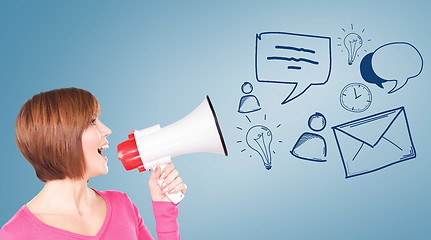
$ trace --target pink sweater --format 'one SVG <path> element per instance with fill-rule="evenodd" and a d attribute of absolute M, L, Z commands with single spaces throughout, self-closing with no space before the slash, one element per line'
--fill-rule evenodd
<path fill-rule="evenodd" d="M 153 239 L 145 225 L 142 218 L 133 202 L 129 199 L 125 193 L 114 191 L 102 191 L 104 192 L 95 191 L 104 198 L 107 206 L 107 213 L 103 225 L 96 236 L 87 236 L 70 232 L 50 226 L 42 222 L 34 215 L 29 210 L 25 205 L 4 225 L 0 231 L 0 240 L 22 239 L 47 240 L 70 239 L 92 240 L 101 239 L 119 239 L 128 240 L 137 239 L 141 240 L 148 239 Z M 153 211 L 156 223 L 157 240 L 180 240 L 179 225 L 177 221 L 178 211 L 176 205 L 170 202 L 153 202 Z"/>

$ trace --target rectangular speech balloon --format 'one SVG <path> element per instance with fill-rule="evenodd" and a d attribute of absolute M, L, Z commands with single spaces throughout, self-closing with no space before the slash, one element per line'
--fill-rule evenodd
<path fill-rule="evenodd" d="M 295 87 L 282 103 L 282 105 L 300 96 L 312 85 L 324 85 L 328 80 L 330 75 L 332 62 L 331 57 L 331 38 L 329 37 L 289 33 L 279 32 L 264 32 L 256 35 L 255 68 L 257 81 L 284 84 L 295 84 Z"/>

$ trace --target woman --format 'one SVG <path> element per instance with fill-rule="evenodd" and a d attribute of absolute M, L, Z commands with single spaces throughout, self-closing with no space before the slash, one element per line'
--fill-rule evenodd
<path fill-rule="evenodd" d="M 116 191 L 98 191 L 87 187 L 90 177 L 108 174 L 107 159 L 102 153 L 108 146 L 107 138 L 112 132 L 97 118 L 101 108 L 94 96 L 90 92 L 80 89 L 68 88 L 43 92 L 34 96 L 23 105 L 17 117 L 16 124 L 16 143 L 21 153 L 30 163 L 34 167 L 37 177 L 45 184 L 41 192 L 19 210 L 0 231 L 0 239 L 48 239 L 153 239 L 145 225 L 136 207 L 126 194 Z M 181 191 L 185 194 L 186 188 L 172 164 L 168 164 L 163 171 L 158 168 L 151 175 L 149 185 L 156 224 L 157 239 L 180 239 L 179 231 L 177 206 L 166 197 L 165 192 L 176 192 Z M 163 190 L 158 183 L 158 179 L 163 179 Z"/>

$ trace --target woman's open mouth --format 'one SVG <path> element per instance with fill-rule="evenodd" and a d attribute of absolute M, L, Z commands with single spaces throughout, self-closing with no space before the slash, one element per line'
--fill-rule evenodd
<path fill-rule="evenodd" d="M 109 145 L 107 144 L 104 145 L 99 147 L 98 149 L 98 153 L 103 156 L 102 152 L 104 148 L 105 149 L 109 148 Z"/>

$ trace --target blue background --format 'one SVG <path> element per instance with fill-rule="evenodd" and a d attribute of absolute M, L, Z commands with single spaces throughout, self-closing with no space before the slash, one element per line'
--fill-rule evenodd
<path fill-rule="evenodd" d="M 126 192 L 139 208 L 146 225 L 155 237 L 154 224 L 148 187 L 149 173 L 126 172 L 116 156 L 116 145 L 124 140 L 132 129 L 141 129 L 160 123 L 163 127 L 183 117 L 200 104 L 206 94 L 210 95 L 219 119 L 230 155 L 227 159 L 221 155 L 200 153 L 176 157 L 173 161 L 189 188 L 185 198 L 180 205 L 180 230 L 184 239 L 423 239 L 430 236 L 431 201 L 429 148 L 430 90 L 431 85 L 427 61 L 431 53 L 429 24 L 431 20 L 427 1 L 306 1 L 139 1 L 2 1 L 0 5 L 0 79 L 2 83 L 0 133 L 1 152 L 0 171 L 0 225 L 6 223 L 18 209 L 39 192 L 43 185 L 36 177 L 31 166 L 19 153 L 14 140 L 14 121 L 20 106 L 34 94 L 51 89 L 74 86 L 91 91 L 98 99 L 102 108 L 101 120 L 114 131 L 109 138 L 111 148 L 103 152 L 109 157 L 110 174 L 91 179 L 90 186 L 100 190 L 114 189 Z M 254 70 L 255 34 L 266 31 L 278 31 L 328 36 L 332 38 L 333 67 L 328 83 L 322 86 L 313 86 L 301 97 L 285 105 L 280 105 L 293 86 L 256 82 Z M 330 127 L 344 122 L 405 105 L 418 157 L 363 176 L 346 179 L 340 156 Z M 424 57 L 424 71 L 399 91 L 391 95 L 374 85 L 368 85 L 373 94 L 373 103 L 367 111 L 359 114 L 346 111 L 339 105 L 339 92 L 349 82 L 364 82 L 359 73 L 359 61 L 364 55 L 363 50 L 352 66 L 347 66 L 347 56 L 337 44 L 351 25 L 359 32 L 363 29 L 364 47 L 369 52 L 388 42 L 405 41 L 414 45 Z M 236 127 L 247 128 L 251 126 L 245 116 L 236 112 L 242 95 L 241 86 L 245 81 L 251 82 L 263 109 L 249 117 L 253 124 L 261 123 L 271 128 L 281 124 L 274 132 L 273 168 L 267 172 L 260 159 L 249 150 L 242 152 L 245 134 Z M 327 163 L 315 163 L 294 158 L 289 152 L 301 133 L 308 131 L 307 120 L 316 111 L 323 113 L 328 121 L 327 127 L 320 133 L 328 143 Z"/>

